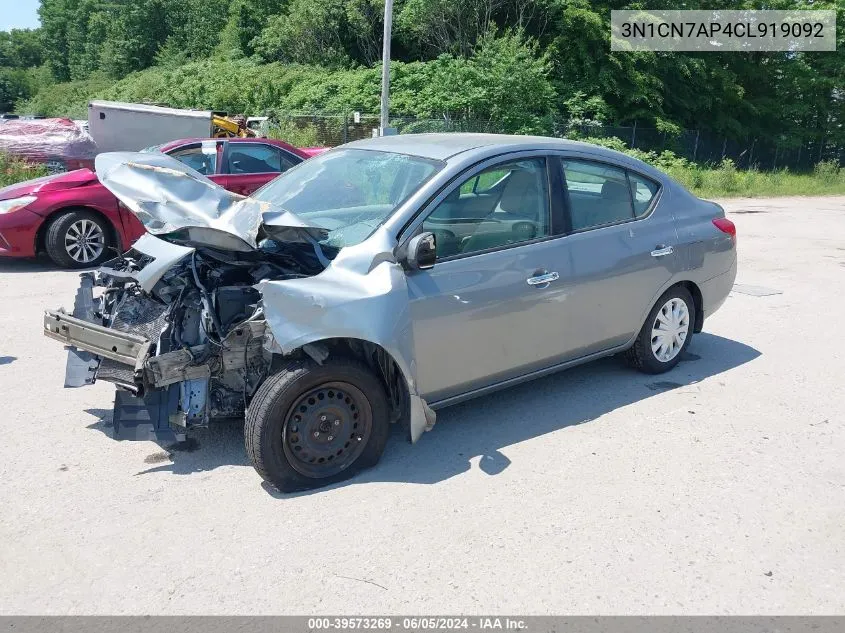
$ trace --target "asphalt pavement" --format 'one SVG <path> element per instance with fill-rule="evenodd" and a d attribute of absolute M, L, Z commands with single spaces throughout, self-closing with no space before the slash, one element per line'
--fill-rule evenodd
<path fill-rule="evenodd" d="M 77 390 L 63 390 L 65 351 L 41 334 L 43 308 L 72 305 L 78 273 L 56 270 L 44 261 L 0 261 L 0 421 L 0 614 L 829 614 L 845 612 L 845 361 L 840 320 L 845 312 L 845 198 L 734 199 L 723 203 L 738 226 L 739 272 L 734 293 L 694 340 L 684 361 L 668 375 L 644 376 L 610 358 L 439 412 L 437 426 L 412 447 L 395 431 L 379 466 L 345 483 L 305 494 L 281 496 L 263 485 L 245 457 L 241 425 L 230 424 L 199 433 L 188 451 L 169 452 L 151 442 L 116 442 L 110 435 L 113 388 L 108 382 Z"/>

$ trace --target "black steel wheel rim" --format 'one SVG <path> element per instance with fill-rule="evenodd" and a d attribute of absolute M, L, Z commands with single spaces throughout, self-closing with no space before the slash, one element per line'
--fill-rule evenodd
<path fill-rule="evenodd" d="M 297 399 L 287 413 L 282 434 L 282 442 L 285 455 L 293 468 L 302 475 L 311 478 L 326 478 L 341 472 L 355 462 L 364 450 L 372 432 L 372 412 L 369 401 L 363 393 L 353 385 L 345 382 L 328 382 L 308 391 Z"/>

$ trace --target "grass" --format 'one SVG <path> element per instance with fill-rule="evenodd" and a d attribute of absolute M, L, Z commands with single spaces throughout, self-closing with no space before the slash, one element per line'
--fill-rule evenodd
<path fill-rule="evenodd" d="M 705 168 L 697 166 L 671 167 L 666 170 L 670 175 L 688 188 L 696 195 L 704 198 L 806 196 L 845 195 L 845 171 L 832 161 L 821 162 L 812 173 L 795 173 L 785 169 L 773 171 L 738 170 L 731 161 L 727 160 L 716 168 Z"/>
<path fill-rule="evenodd" d="M 769 171 L 762 171 L 755 169 L 739 170 L 731 159 L 726 159 L 717 165 L 703 165 L 692 162 L 669 151 L 659 153 L 628 148 L 622 140 L 614 137 L 578 139 L 620 151 L 652 165 L 668 174 L 698 196 L 705 198 L 805 196 L 845 195 L 845 170 L 835 161 L 829 160 L 818 163 L 812 173 L 797 173 L 784 169 Z"/>
<path fill-rule="evenodd" d="M 23 181 L 46 175 L 47 171 L 45 167 L 41 165 L 37 165 L 0 153 L 0 188 Z"/>

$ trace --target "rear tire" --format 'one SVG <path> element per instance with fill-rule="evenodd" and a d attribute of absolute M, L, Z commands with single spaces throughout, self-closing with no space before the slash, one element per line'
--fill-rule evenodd
<path fill-rule="evenodd" d="M 264 480 L 282 492 L 292 492 L 317 488 L 350 478 L 356 473 L 377 463 L 384 449 L 389 431 L 389 412 L 387 400 L 381 382 L 366 365 L 353 359 L 334 358 L 319 366 L 309 359 L 294 360 L 279 372 L 269 376 L 259 388 L 247 410 L 245 422 L 245 448 L 255 469 Z"/>
<path fill-rule="evenodd" d="M 114 245 L 112 227 L 98 215 L 86 210 L 71 210 L 59 214 L 50 222 L 45 237 L 45 245 L 48 256 L 60 267 L 75 269 L 97 266 L 113 255 L 111 251 Z"/>
<path fill-rule="evenodd" d="M 633 345 L 626 353 L 626 360 L 633 367 L 645 373 L 652 374 L 664 373 L 675 367 L 688 347 L 692 338 L 696 316 L 694 300 L 689 292 L 682 286 L 676 286 L 666 291 L 655 303 Z"/>

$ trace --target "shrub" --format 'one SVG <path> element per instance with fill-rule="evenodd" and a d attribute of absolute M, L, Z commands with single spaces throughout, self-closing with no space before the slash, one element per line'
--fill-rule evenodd
<path fill-rule="evenodd" d="M 657 155 L 652 164 L 661 169 L 669 172 L 677 170 L 685 170 L 690 169 L 693 165 L 693 163 L 685 158 L 678 156 L 673 152 L 666 150 Z"/>
<path fill-rule="evenodd" d="M 287 63 L 258 64 L 248 59 L 207 59 L 177 66 L 168 56 L 166 64 L 130 74 L 116 82 L 96 76 L 85 80 L 55 85 L 37 92 L 30 100 L 19 103 L 19 109 L 55 116 L 85 116 L 87 101 L 95 98 L 134 102 L 164 103 L 174 107 L 221 110 L 240 113 L 258 114 L 272 110 L 280 112 L 378 112 L 381 83 L 380 66 L 343 68 Z M 493 121 L 498 131 L 517 133 L 549 133 L 557 96 L 550 79 L 551 60 L 541 53 L 536 42 L 519 32 L 507 32 L 498 36 L 486 35 L 467 59 L 445 55 L 426 62 L 391 62 L 391 115 L 439 119 Z"/>
<path fill-rule="evenodd" d="M 83 119 L 87 118 L 87 104 L 89 99 L 97 98 L 101 92 L 114 83 L 110 79 L 100 76 L 92 76 L 91 78 L 83 80 L 44 86 L 34 95 L 29 99 L 18 102 L 16 108 L 18 112 L 39 114 L 56 117 L 78 118 Z"/>
<path fill-rule="evenodd" d="M 726 192 L 735 192 L 739 189 L 740 183 L 740 179 L 734 161 L 726 157 L 713 172 L 715 184 L 717 188 Z"/>
<path fill-rule="evenodd" d="M 269 131 L 269 138 L 281 140 L 297 147 L 313 147 L 323 145 L 320 141 L 316 127 L 311 124 L 298 125 L 294 120 L 284 120 L 273 124 Z"/>
<path fill-rule="evenodd" d="M 0 187 L 3 187 L 27 180 L 47 175 L 47 169 L 42 165 L 33 164 L 4 153 L 0 153 Z"/>
<path fill-rule="evenodd" d="M 826 184 L 831 184 L 837 181 L 842 171 L 837 161 L 833 160 L 825 160 L 816 164 L 814 168 L 814 175 Z"/>

